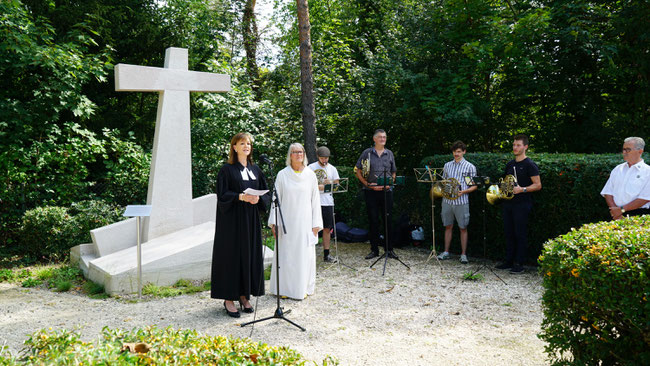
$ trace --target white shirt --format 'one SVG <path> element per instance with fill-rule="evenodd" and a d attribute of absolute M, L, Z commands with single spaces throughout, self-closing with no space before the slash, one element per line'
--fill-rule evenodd
<path fill-rule="evenodd" d="M 308 166 L 315 172 L 319 185 L 322 184 L 325 179 L 334 180 L 340 179 L 337 169 L 333 165 L 328 163 L 325 167 L 322 167 L 318 161 L 313 163 Z M 334 206 L 334 201 L 332 193 L 320 193 L 321 206 Z"/>
<path fill-rule="evenodd" d="M 642 160 L 630 167 L 627 162 L 625 162 L 615 167 L 610 174 L 609 178 L 601 192 L 601 196 L 608 195 L 612 195 L 616 205 L 621 207 L 639 198 L 646 200 L 650 200 L 650 167 Z M 650 208 L 650 201 L 641 207 L 644 208 Z"/>

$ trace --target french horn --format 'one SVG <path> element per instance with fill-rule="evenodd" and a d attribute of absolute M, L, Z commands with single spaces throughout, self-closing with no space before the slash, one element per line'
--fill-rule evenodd
<path fill-rule="evenodd" d="M 435 180 L 433 183 L 429 193 L 431 199 L 439 198 L 443 197 L 450 200 L 454 200 L 459 198 L 460 185 L 457 179 L 452 177 L 447 179 L 439 180 Z"/>
<path fill-rule="evenodd" d="M 362 177 L 367 180 L 370 172 L 370 160 L 368 156 L 368 159 L 362 159 L 361 162 L 362 167 L 361 172 Z M 355 165 L 354 170 L 355 175 L 358 169 Z"/>
<path fill-rule="evenodd" d="M 511 200 L 514 196 L 514 188 L 517 183 L 516 177 L 512 175 L 507 175 L 503 178 L 500 178 L 497 184 L 492 185 L 488 187 L 486 194 L 486 198 L 489 203 L 493 205 L 503 200 Z"/>

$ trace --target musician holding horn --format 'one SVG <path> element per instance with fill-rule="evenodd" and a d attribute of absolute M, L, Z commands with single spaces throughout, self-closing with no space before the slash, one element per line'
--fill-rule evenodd
<path fill-rule="evenodd" d="M 389 238 L 385 238 L 386 242 L 386 255 L 391 258 L 398 258 L 392 248 L 392 222 L 391 217 L 393 202 L 393 196 L 392 187 L 385 185 L 377 185 L 378 179 L 386 174 L 386 178 L 391 178 L 394 180 L 396 176 L 396 168 L 394 155 L 390 150 L 385 147 L 387 139 L 387 133 L 382 129 L 376 129 L 373 135 L 374 146 L 363 151 L 358 160 L 355 167 L 355 172 L 356 176 L 363 185 L 363 189 L 369 222 L 369 230 L 371 246 L 371 251 L 364 259 L 371 259 L 379 256 L 380 236 L 379 218 L 382 213 L 386 212 L 385 224 L 388 229 L 388 234 Z"/>
<path fill-rule="evenodd" d="M 524 272 L 523 263 L 525 259 L 527 244 L 527 232 L 529 215 L 533 206 L 532 192 L 541 190 L 542 186 L 538 167 L 531 159 L 526 156 L 526 152 L 529 146 L 529 141 L 527 135 L 519 134 L 514 137 L 513 146 L 513 153 L 516 159 L 509 161 L 506 165 L 504 175 L 514 175 L 517 183 L 513 189 L 514 197 L 502 203 L 502 213 L 506 242 L 506 254 L 504 262 L 496 266 L 497 269 L 510 269 L 510 273 L 519 274 Z"/>
<path fill-rule="evenodd" d="M 449 252 L 452 236 L 452 232 L 455 218 L 460 231 L 461 251 L 460 262 L 467 265 L 468 261 L 466 254 L 468 235 L 467 227 L 469 223 L 470 214 L 469 209 L 469 199 L 468 194 L 474 191 L 478 188 L 476 185 L 469 187 L 464 180 L 464 176 L 476 176 L 476 169 L 473 164 L 464 159 L 466 151 L 466 145 L 461 141 L 457 141 L 452 144 L 451 150 L 454 160 L 448 162 L 444 165 L 443 172 L 443 179 L 453 178 L 461 184 L 458 188 L 458 196 L 451 199 L 443 197 L 441 213 L 442 222 L 445 227 L 445 251 L 438 255 L 438 259 L 442 260 L 450 258 Z"/>

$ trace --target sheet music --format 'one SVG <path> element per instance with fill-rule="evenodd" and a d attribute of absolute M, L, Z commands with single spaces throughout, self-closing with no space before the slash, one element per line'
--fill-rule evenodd
<path fill-rule="evenodd" d="M 247 188 L 243 193 L 250 195 L 257 196 L 261 196 L 270 191 L 268 190 L 256 190 L 251 188 Z"/>

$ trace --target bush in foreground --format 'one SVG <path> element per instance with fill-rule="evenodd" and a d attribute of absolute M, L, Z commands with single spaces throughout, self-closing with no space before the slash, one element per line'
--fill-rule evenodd
<path fill-rule="evenodd" d="M 112 365 L 147 364 L 201 365 L 205 364 L 214 365 L 304 365 L 312 362 L 305 360 L 298 352 L 286 347 L 273 347 L 266 344 L 253 342 L 247 339 L 232 338 L 220 336 L 200 336 L 195 330 L 175 330 L 171 328 L 161 329 L 151 327 L 126 331 L 110 329 L 105 327 L 99 341 L 92 343 L 81 341 L 78 332 L 41 330 L 31 335 L 25 343 L 26 347 L 23 357 L 16 358 L 0 356 L 0 364 L 15 365 L 101 364 Z M 145 342 L 152 348 L 146 353 L 132 353 L 122 350 L 123 343 Z M 322 364 L 326 365 L 337 364 L 328 357 Z"/>
<path fill-rule="evenodd" d="M 547 242 L 539 260 L 544 278 L 543 285 L 545 289 L 543 297 L 544 318 L 540 338 L 548 342 L 546 350 L 554 365 L 650 365 L 650 280 L 647 273 L 650 263 L 650 216 L 623 219 L 619 221 L 589 224 Z"/>

